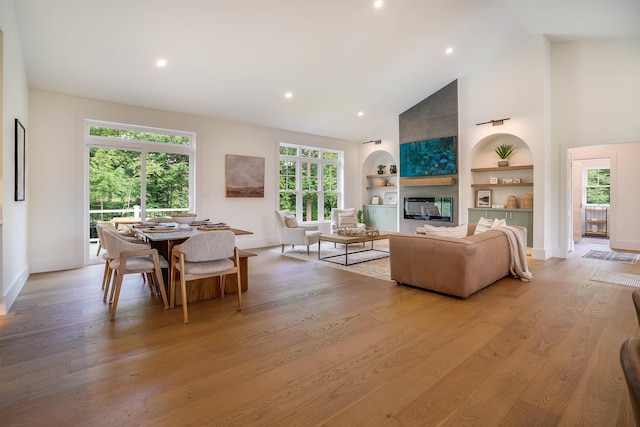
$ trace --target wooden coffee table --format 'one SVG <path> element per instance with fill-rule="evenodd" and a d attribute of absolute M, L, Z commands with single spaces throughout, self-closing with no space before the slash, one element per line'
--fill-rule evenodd
<path fill-rule="evenodd" d="M 378 235 L 374 236 L 354 236 L 342 235 L 335 233 L 319 235 L 318 250 L 318 259 L 321 260 L 347 266 L 382 258 L 389 256 L 389 252 L 379 249 L 375 249 L 373 245 L 374 241 L 388 239 L 389 235 L 389 232 L 380 231 Z M 344 254 L 333 255 L 322 257 L 321 254 L 321 243 L 324 241 L 343 244 L 345 249 Z M 349 254 L 374 251 L 386 254 L 386 256 L 379 257 L 355 262 L 349 263 Z M 366 244 L 366 242 L 371 242 L 370 248 L 366 248 L 361 250 L 348 252 L 349 245 L 357 243 L 361 243 Z M 343 257 L 344 255 L 344 262 L 338 261 L 332 258 Z"/>

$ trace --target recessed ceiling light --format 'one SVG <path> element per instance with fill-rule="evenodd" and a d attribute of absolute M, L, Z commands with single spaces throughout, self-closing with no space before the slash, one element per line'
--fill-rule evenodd
<path fill-rule="evenodd" d="M 285 94 L 285 98 L 289 99 L 292 98 L 293 95 L 292 92 L 286 92 Z"/>
<path fill-rule="evenodd" d="M 167 64 L 167 60 L 161 58 L 156 61 L 156 66 L 160 68 L 162 68 L 166 66 Z"/>
<path fill-rule="evenodd" d="M 374 8 L 378 9 L 382 7 L 384 3 L 383 0 L 377 0 L 373 2 Z"/>
<path fill-rule="evenodd" d="M 454 50 L 453 47 L 450 47 L 446 48 L 445 52 L 447 55 L 451 55 L 452 54 Z"/>
<path fill-rule="evenodd" d="M 365 112 L 361 111 L 356 114 L 360 117 L 361 117 L 365 114 L 363 113 Z"/>

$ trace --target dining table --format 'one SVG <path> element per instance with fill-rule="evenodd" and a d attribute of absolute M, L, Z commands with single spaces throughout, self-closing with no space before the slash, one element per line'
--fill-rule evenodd
<path fill-rule="evenodd" d="M 236 236 L 253 234 L 253 232 L 235 228 L 224 225 L 218 226 L 196 225 L 180 226 L 176 223 L 143 223 L 127 225 L 131 232 L 158 250 L 158 253 L 170 262 L 170 255 L 174 246 L 186 241 L 189 237 L 203 233 L 209 233 L 224 230 L 232 231 Z M 237 290 L 236 275 L 228 275 L 225 279 L 224 293 L 221 287 L 219 278 L 209 278 L 190 281 L 188 285 L 187 299 L 188 303 L 211 299 L 227 294 L 235 294 Z M 241 283 L 241 291 L 248 291 L 248 258 L 258 255 L 245 250 L 239 250 Z M 163 278 L 168 291 L 170 271 L 163 269 Z M 181 293 L 176 291 L 176 304 L 181 306 Z"/>

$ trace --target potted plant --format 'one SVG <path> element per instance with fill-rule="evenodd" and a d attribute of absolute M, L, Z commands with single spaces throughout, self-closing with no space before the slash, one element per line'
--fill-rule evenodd
<path fill-rule="evenodd" d="M 381 165 L 377 165 L 378 173 L 379 174 L 384 174 L 384 170 L 386 166 L 383 164 L 379 164 Z"/>
<path fill-rule="evenodd" d="M 500 144 L 495 147 L 495 151 L 501 160 L 497 162 L 499 167 L 503 167 L 508 166 L 508 160 L 509 156 L 513 154 L 513 144 Z"/>
<path fill-rule="evenodd" d="M 357 211 L 357 215 L 358 227 L 366 227 L 363 216 L 363 210 L 361 209 Z"/>

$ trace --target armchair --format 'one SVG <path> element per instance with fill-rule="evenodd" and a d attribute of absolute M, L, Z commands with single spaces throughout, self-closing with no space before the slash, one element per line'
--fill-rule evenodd
<path fill-rule="evenodd" d="M 317 226 L 302 226 L 298 224 L 293 214 L 287 210 L 282 210 L 280 211 L 275 211 L 276 223 L 276 227 L 279 239 L 282 246 L 282 252 L 284 252 L 285 245 L 290 244 L 294 248 L 296 244 L 301 245 L 305 245 L 307 248 L 307 256 L 309 253 L 309 247 L 313 244 L 318 243 L 321 232 L 319 231 Z"/>
<path fill-rule="evenodd" d="M 358 222 L 356 216 L 356 208 L 348 208 L 344 209 L 332 208 L 331 213 L 331 226 L 332 232 L 336 232 L 343 221 L 347 221 L 345 222 L 355 227 Z M 341 222 L 341 218 L 344 220 Z"/>

